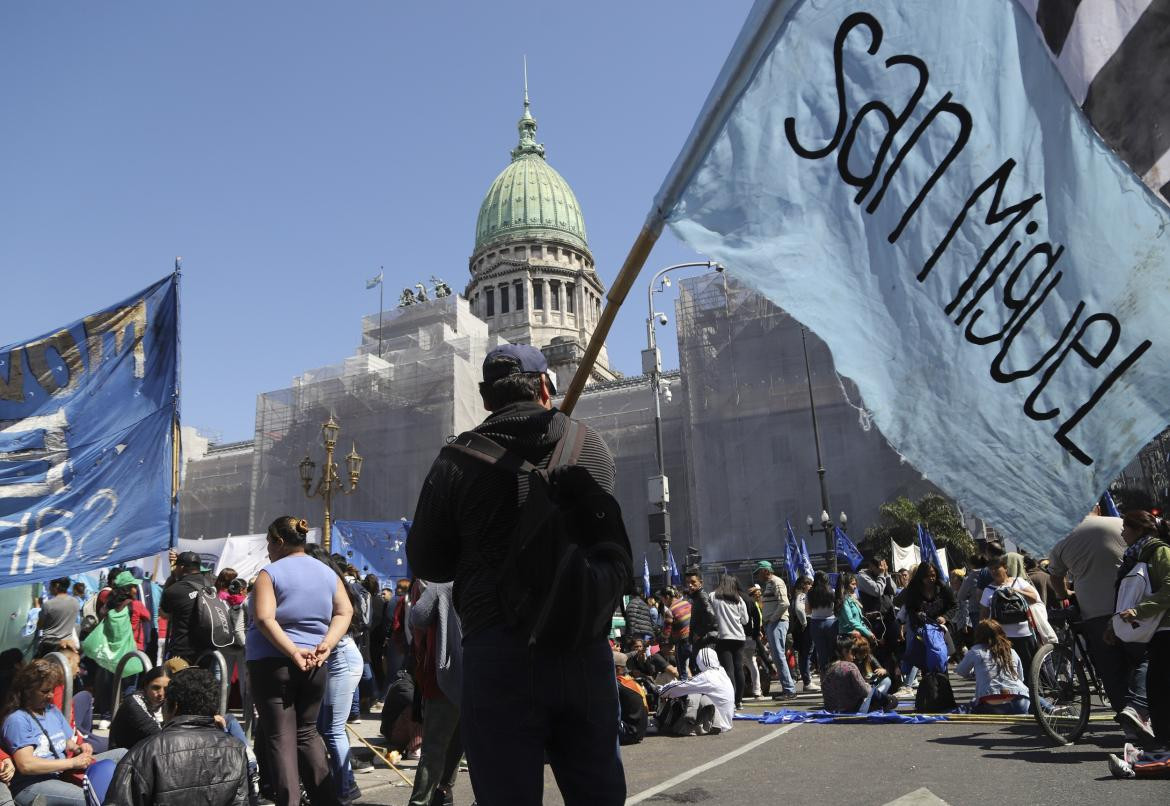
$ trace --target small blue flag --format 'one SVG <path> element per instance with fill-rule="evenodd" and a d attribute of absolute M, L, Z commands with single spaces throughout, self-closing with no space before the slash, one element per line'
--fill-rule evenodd
<path fill-rule="evenodd" d="M 1104 506 L 1104 514 L 1111 517 L 1122 517 L 1112 497 L 1110 492 L 1106 490 L 1102 498 Z"/>
<path fill-rule="evenodd" d="M 807 548 L 805 540 L 801 537 L 800 544 L 800 549 L 799 560 L 801 568 L 801 575 L 807 576 L 810 580 L 814 577 L 815 573 L 811 560 L 811 556 Z"/>
<path fill-rule="evenodd" d="M 920 550 L 922 562 L 929 562 L 934 565 L 940 576 L 940 578 L 944 578 L 945 572 L 939 559 L 933 537 L 921 524 L 917 524 Z"/>
<path fill-rule="evenodd" d="M 649 598 L 651 591 L 650 574 L 647 557 L 644 554 L 644 566 L 643 579 L 644 593 L 647 598 Z"/>
<path fill-rule="evenodd" d="M 792 528 L 790 523 L 786 518 L 786 525 L 787 533 L 785 543 L 785 561 L 786 571 L 790 585 L 794 585 L 796 581 L 801 564 L 801 557 L 799 548 Z"/>
<path fill-rule="evenodd" d="M 852 570 L 856 572 L 863 562 L 863 557 L 861 553 L 845 533 L 838 527 L 834 527 L 834 535 L 837 555 L 844 558 L 849 563 Z"/>
<path fill-rule="evenodd" d="M 672 549 L 668 549 L 669 570 L 671 582 L 673 584 L 678 584 L 681 580 L 681 576 L 674 557 Z"/>

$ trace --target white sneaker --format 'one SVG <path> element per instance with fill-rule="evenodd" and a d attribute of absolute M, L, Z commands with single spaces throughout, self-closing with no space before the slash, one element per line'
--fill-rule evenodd
<path fill-rule="evenodd" d="M 820 686 L 813 682 L 809 682 L 803 686 L 803 692 L 817 692 L 821 691 Z"/>
<path fill-rule="evenodd" d="M 901 700 L 913 700 L 915 697 L 915 690 L 904 686 L 892 694 L 893 696 Z"/>
<path fill-rule="evenodd" d="M 1120 723 L 1127 733 L 1132 732 L 1136 738 L 1152 741 L 1156 738 L 1149 719 L 1143 719 L 1133 706 L 1126 706 L 1116 715 L 1115 720 Z"/>
<path fill-rule="evenodd" d="M 111 723 L 110 720 L 102 719 L 97 723 L 96 728 L 98 730 L 105 731 L 109 729 Z"/>

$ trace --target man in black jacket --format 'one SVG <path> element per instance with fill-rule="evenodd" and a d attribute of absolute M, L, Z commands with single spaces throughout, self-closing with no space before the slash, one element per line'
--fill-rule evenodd
<path fill-rule="evenodd" d="M 698 674 L 699 670 L 695 660 L 700 649 L 714 646 L 718 636 L 718 625 L 709 594 L 704 590 L 701 574 L 696 570 L 686 572 L 684 580 L 688 598 L 692 605 L 690 625 L 690 635 L 692 651 L 690 665 L 692 674 Z"/>
<path fill-rule="evenodd" d="M 624 772 L 617 747 L 619 709 L 612 654 L 603 630 L 567 652 L 528 646 L 528 636 L 508 624 L 501 603 L 501 573 L 529 486 L 529 477 L 448 448 L 440 453 L 424 482 L 406 546 L 411 571 L 430 581 L 454 581 L 454 604 L 462 625 L 464 661 L 462 734 L 479 806 L 538 806 L 543 798 L 543 767 L 547 755 L 567 806 L 620 806 L 626 798 Z M 540 350 L 527 345 L 506 345 L 492 350 L 485 359 L 480 394 L 490 415 L 475 431 L 507 450 L 510 456 L 544 469 L 571 420 L 550 405 L 555 388 Z M 593 563 L 590 602 L 609 603 L 601 623 L 608 625 L 608 616 L 633 575 L 629 546 L 613 496 L 615 461 L 599 434 L 584 425 L 584 440 L 574 467 L 565 468 L 556 486 L 586 511 L 565 514 L 566 521 L 614 529 L 623 560 Z"/>
<path fill-rule="evenodd" d="M 109 806 L 244 806 L 248 803 L 248 768 L 245 745 L 222 729 L 215 719 L 218 706 L 217 684 L 209 671 L 189 667 L 177 673 L 167 689 L 164 710 L 165 723 L 161 732 L 142 741 L 119 761 L 104 802 Z"/>

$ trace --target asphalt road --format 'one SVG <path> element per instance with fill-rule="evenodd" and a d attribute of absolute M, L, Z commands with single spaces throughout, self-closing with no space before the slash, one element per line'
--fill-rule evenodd
<path fill-rule="evenodd" d="M 718 804 L 722 806 L 748 806 L 792 800 L 805 803 L 916 806 L 988 806 L 995 803 L 1076 806 L 1137 806 L 1170 804 L 1170 781 L 1112 780 L 1105 765 L 1106 754 L 1120 749 L 1122 733 L 1110 723 L 1095 723 L 1078 745 L 1052 748 L 1032 722 L 1012 725 L 940 723 L 919 725 L 766 725 L 738 720 L 732 732 L 717 736 L 677 738 L 649 737 L 640 745 L 623 748 L 630 804 Z M 364 791 L 363 804 L 406 804 L 410 792 L 406 786 L 392 786 L 389 772 L 381 769 L 358 779 Z M 465 806 L 473 801 L 468 778 L 462 772 L 455 790 L 456 803 Z M 564 804 L 550 771 L 546 768 L 546 805 Z M 803 696 L 798 706 L 816 708 L 819 697 Z M 772 707 L 771 702 L 747 706 L 756 714 Z M 367 719 L 362 734 L 375 733 L 374 724 Z"/>

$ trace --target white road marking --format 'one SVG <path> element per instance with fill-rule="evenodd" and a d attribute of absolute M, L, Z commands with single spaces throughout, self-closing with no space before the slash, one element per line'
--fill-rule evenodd
<path fill-rule="evenodd" d="M 886 806 L 949 806 L 947 802 L 938 797 L 928 789 L 924 787 L 915 790 L 883 805 Z"/>
<path fill-rule="evenodd" d="M 680 774 L 642 792 L 627 798 L 624 806 L 633 806 L 692 778 L 742 755 L 794 729 L 800 723 L 791 723 L 782 726 L 771 732 L 735 750 L 686 772 Z"/>

